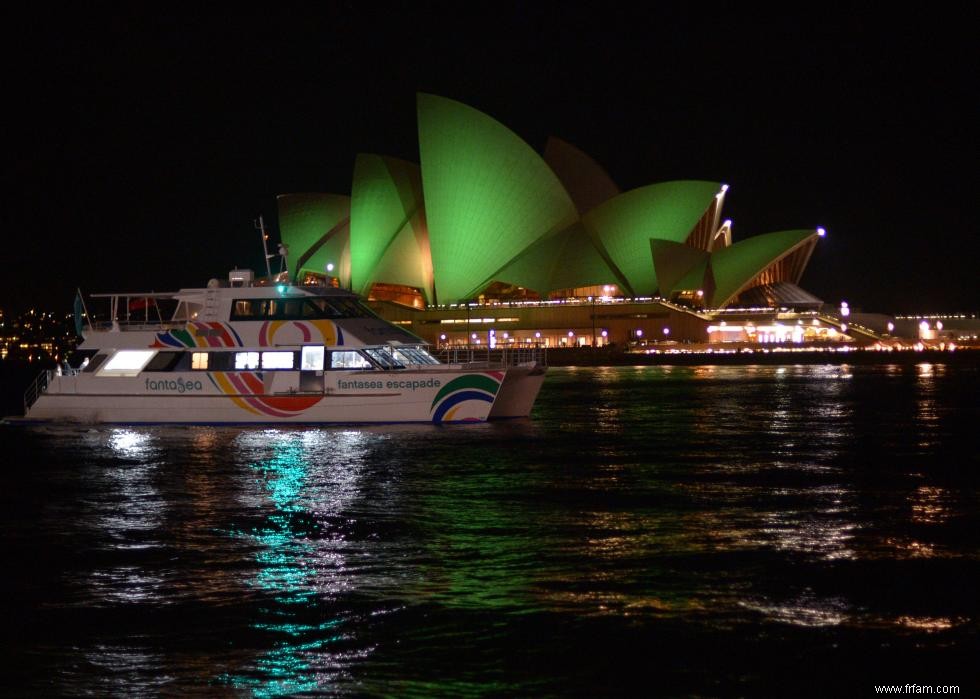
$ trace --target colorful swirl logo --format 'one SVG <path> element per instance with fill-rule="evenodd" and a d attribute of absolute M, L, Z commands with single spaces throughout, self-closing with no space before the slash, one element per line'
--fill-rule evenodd
<path fill-rule="evenodd" d="M 219 322 L 189 322 L 183 330 L 176 329 L 165 332 L 157 333 L 151 348 L 185 348 L 208 347 L 243 347 L 242 339 L 232 327 Z"/>
<path fill-rule="evenodd" d="M 268 395 L 264 383 L 262 372 L 210 372 L 207 377 L 239 407 L 255 415 L 282 418 L 297 416 L 321 401 L 322 395 L 302 396 L 292 396 Z"/>
<path fill-rule="evenodd" d="M 259 330 L 258 338 L 260 347 L 274 346 L 277 333 L 284 328 L 290 328 L 301 334 L 303 344 L 308 344 L 312 342 L 321 342 L 328 346 L 336 346 L 343 345 L 343 332 L 330 320 L 315 320 L 313 321 L 265 321 Z M 317 334 L 319 338 L 315 339 Z"/>
<path fill-rule="evenodd" d="M 464 375 L 454 379 L 442 387 L 433 400 L 430 409 L 433 423 L 461 421 L 483 421 L 489 412 L 504 377 L 504 372 L 485 372 Z"/>

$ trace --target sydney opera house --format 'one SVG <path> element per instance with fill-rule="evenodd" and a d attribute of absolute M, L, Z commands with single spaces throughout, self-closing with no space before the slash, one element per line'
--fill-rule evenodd
<path fill-rule="evenodd" d="M 790 230 L 761 234 L 733 243 L 731 222 L 721 216 L 728 185 L 705 181 L 667 181 L 622 192 L 599 164 L 570 144 L 550 138 L 542 155 L 495 119 L 455 100 L 419 93 L 417 107 L 420 164 L 375 154 L 359 154 L 354 165 L 350 196 L 315 192 L 279 196 L 279 230 L 289 250 L 289 271 L 297 282 L 341 285 L 362 294 L 383 315 L 436 345 L 533 343 L 548 346 L 743 341 L 801 342 L 844 335 L 840 317 L 820 316 L 821 301 L 798 285 L 823 229 Z"/>

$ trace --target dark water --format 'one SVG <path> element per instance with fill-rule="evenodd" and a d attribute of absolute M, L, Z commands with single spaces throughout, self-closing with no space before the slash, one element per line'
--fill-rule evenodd
<path fill-rule="evenodd" d="M 874 684 L 960 685 L 962 695 L 977 695 L 980 605 L 980 467 L 977 446 L 978 367 L 919 366 L 655 367 L 552 370 L 531 421 L 463 427 L 396 427 L 316 429 L 114 428 L 0 429 L 3 459 L 0 519 L 3 535 L 3 694 L 18 695 L 440 696 L 874 694 Z"/>

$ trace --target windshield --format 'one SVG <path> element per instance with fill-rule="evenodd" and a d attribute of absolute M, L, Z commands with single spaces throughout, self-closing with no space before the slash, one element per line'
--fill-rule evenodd
<path fill-rule="evenodd" d="M 405 368 L 403 363 L 396 359 L 389 347 L 377 347 L 373 348 L 365 348 L 363 351 L 373 359 L 384 369 L 401 369 Z"/>
<path fill-rule="evenodd" d="M 432 356 L 424 347 L 418 346 L 401 346 L 392 348 L 395 357 L 404 364 L 415 365 L 425 365 L 440 364 L 439 360 Z"/>

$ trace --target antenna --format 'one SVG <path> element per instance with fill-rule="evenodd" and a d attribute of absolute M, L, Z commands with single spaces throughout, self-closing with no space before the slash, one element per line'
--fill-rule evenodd
<path fill-rule="evenodd" d="M 254 222 L 254 226 L 260 233 L 267 272 L 267 278 L 271 280 L 271 269 L 269 259 L 273 256 L 268 253 L 268 248 L 267 244 L 268 236 L 265 229 L 263 217 L 260 215 Z"/>

